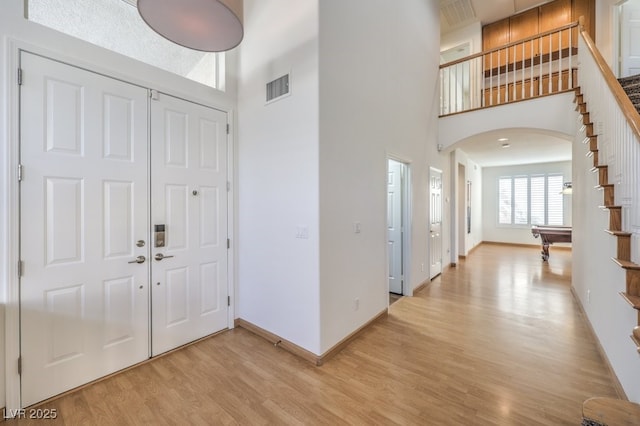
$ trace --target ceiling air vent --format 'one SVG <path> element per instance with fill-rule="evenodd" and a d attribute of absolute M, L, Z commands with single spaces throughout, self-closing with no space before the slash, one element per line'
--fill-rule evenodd
<path fill-rule="evenodd" d="M 266 101 L 271 102 L 276 100 L 284 96 L 289 94 L 290 90 L 290 85 L 289 74 L 286 74 L 266 84 Z"/>

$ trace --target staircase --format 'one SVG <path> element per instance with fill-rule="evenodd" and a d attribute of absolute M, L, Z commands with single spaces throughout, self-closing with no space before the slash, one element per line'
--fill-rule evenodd
<path fill-rule="evenodd" d="M 638 75 L 618 79 L 622 87 L 629 97 L 639 114 L 640 112 L 640 74 Z"/>
<path fill-rule="evenodd" d="M 594 130 L 594 124 L 591 119 L 586 102 L 580 88 L 577 88 L 575 97 L 576 109 L 582 116 L 582 123 L 586 136 L 583 142 L 588 148 L 587 155 L 593 158 L 593 166 L 591 171 L 598 174 L 598 185 L 594 188 L 603 192 L 603 204 L 599 207 L 609 211 L 609 226 L 605 231 L 617 240 L 617 253 L 611 260 L 625 270 L 626 278 L 626 286 L 625 291 L 620 293 L 630 306 L 638 312 L 637 326 L 633 330 L 631 338 L 640 354 L 640 265 L 631 261 L 631 241 L 632 233 L 622 230 L 623 219 L 622 215 L 623 211 L 622 206 L 615 203 L 615 184 L 609 182 L 609 174 L 608 165 L 603 164 L 599 155 L 598 142 L 598 136 Z M 640 114 L 640 76 L 623 79 L 627 89 L 636 91 L 637 100 L 635 106 Z"/>

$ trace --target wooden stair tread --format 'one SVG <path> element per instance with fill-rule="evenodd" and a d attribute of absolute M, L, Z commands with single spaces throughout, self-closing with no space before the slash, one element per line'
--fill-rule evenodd
<path fill-rule="evenodd" d="M 638 352 L 640 353 L 640 339 L 636 336 L 633 333 L 630 337 L 635 344 Z"/>
<path fill-rule="evenodd" d="M 622 231 L 620 231 L 605 229 L 605 232 L 611 235 L 619 237 L 629 237 L 633 234 L 628 232 Z"/>
<path fill-rule="evenodd" d="M 615 184 L 608 183 L 606 184 L 600 184 L 595 186 L 594 188 L 597 189 L 611 188 L 615 186 Z"/>
<path fill-rule="evenodd" d="M 608 165 L 599 165 L 592 167 L 590 170 L 593 172 L 595 172 L 599 170 L 599 169 L 608 168 Z"/>
<path fill-rule="evenodd" d="M 625 292 L 621 292 L 620 295 L 636 310 L 640 310 L 640 296 L 634 296 L 629 294 Z"/>
<path fill-rule="evenodd" d="M 622 206 L 616 205 L 602 205 L 598 207 L 602 209 L 613 210 L 619 210 L 623 207 Z"/>
<path fill-rule="evenodd" d="M 632 270 L 640 270 L 640 265 L 637 264 L 631 261 L 614 258 L 611 259 L 621 267 L 625 269 Z"/>
<path fill-rule="evenodd" d="M 582 414 L 585 419 L 593 420 L 606 425 L 636 425 L 640 424 L 640 405 L 632 402 L 613 398 L 603 397 L 595 397 L 587 400 L 583 403 Z"/>

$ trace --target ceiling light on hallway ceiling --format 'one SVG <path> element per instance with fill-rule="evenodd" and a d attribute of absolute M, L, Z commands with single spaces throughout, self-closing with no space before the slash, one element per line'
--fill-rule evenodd
<path fill-rule="evenodd" d="M 175 43 L 194 50 L 214 52 L 226 51 L 235 47 L 240 43 L 243 37 L 243 5 L 242 0 L 137 0 L 138 10 L 143 20 L 156 32 L 165 38 Z"/>

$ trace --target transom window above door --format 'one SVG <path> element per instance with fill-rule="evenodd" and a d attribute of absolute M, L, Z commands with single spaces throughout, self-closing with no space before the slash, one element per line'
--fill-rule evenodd
<path fill-rule="evenodd" d="M 27 16 L 29 20 L 61 32 L 189 79 L 223 91 L 225 90 L 225 54 L 205 52 L 188 49 L 173 43 L 158 35 L 145 24 L 136 8 L 136 0 L 28 0 Z"/>

